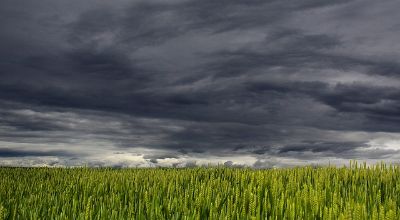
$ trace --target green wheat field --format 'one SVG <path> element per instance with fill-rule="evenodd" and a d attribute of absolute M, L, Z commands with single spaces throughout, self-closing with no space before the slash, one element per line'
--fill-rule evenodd
<path fill-rule="evenodd" d="M 87 168 L 0 168 L 0 219 L 333 219 L 400 219 L 400 166 L 380 164 L 370 167 L 353 163 L 346 167 L 303 167 L 259 170 L 247 168 L 212 167 L 204 168 L 158 168 L 136 169 Z"/>

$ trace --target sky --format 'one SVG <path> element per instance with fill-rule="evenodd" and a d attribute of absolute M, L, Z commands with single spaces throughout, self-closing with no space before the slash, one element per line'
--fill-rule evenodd
<path fill-rule="evenodd" d="M 327 1 L 313 0 L 164 0 L 129 1 L 125 0 L 43 0 L 39 1 L 19 0 L 0 0 L 0 166 L 52 166 L 181 167 L 222 164 L 227 166 L 263 168 L 323 164 L 343 165 L 355 160 L 373 163 L 380 161 L 396 163 L 400 158 L 400 31 L 400 1 L 346 0 Z"/>

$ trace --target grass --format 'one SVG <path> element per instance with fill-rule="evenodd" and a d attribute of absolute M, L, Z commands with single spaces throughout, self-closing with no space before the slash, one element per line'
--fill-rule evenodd
<path fill-rule="evenodd" d="M 199 168 L 114 169 L 108 168 L 0 168 L 0 219 L 333 219 L 400 219 L 400 167 L 381 164 L 371 167 L 354 163 L 348 168 L 323 167 L 317 168 L 307 167 L 261 170 L 217 167 Z"/>

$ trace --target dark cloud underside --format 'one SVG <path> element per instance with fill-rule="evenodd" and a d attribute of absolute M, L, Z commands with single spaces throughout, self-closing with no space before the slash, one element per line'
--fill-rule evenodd
<path fill-rule="evenodd" d="M 364 160 L 397 159 L 400 111 L 400 67 L 397 40 L 399 35 L 398 2 L 390 1 L 381 4 L 371 1 L 319 1 L 315 0 L 295 1 L 288 0 L 280 1 L 210 1 L 179 0 L 169 1 L 99 1 L 43 1 L 35 3 L 24 0 L 0 2 L 0 153 L 0 157 L 9 160 L 8 164 L 33 164 L 25 161 L 37 158 L 57 158 L 51 164 L 71 165 L 84 163 L 102 166 L 130 166 L 131 162 L 139 166 L 189 166 L 209 161 L 234 166 L 252 164 L 257 167 L 292 164 L 323 162 L 328 158 L 334 160 L 360 159 Z"/>

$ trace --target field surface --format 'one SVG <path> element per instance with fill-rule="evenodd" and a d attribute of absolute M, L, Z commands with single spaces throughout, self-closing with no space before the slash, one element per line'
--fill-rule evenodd
<path fill-rule="evenodd" d="M 0 219 L 333 219 L 400 219 L 400 167 L 383 164 L 371 167 L 352 165 L 346 168 L 325 167 L 321 168 L 303 167 L 296 168 L 260 170 L 216 167 L 212 168 L 188 168 L 174 169 L 170 168 L 132 169 L 88 168 L 0 168 Z"/>

